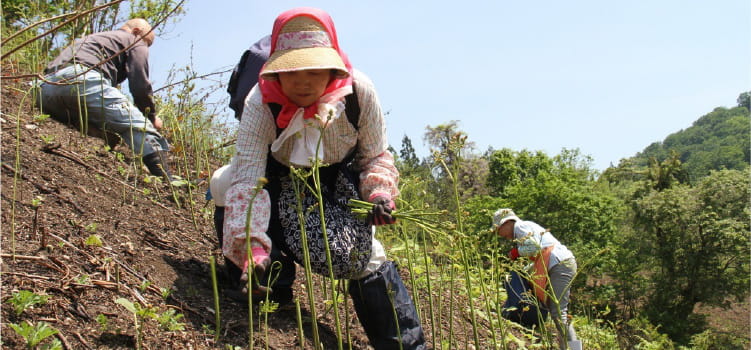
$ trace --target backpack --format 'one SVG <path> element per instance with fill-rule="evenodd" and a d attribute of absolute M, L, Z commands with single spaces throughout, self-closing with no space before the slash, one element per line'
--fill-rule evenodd
<path fill-rule="evenodd" d="M 229 106 L 235 113 L 235 117 L 238 121 L 241 119 L 244 105 L 244 101 L 250 91 L 257 82 L 259 74 L 264 64 L 269 58 L 271 46 L 271 36 L 267 35 L 255 43 L 247 50 L 242 55 L 239 61 L 234 68 L 229 79 L 227 90 L 230 96 Z M 345 113 L 349 121 L 357 131 L 360 112 L 359 104 L 354 83 L 353 86 L 353 93 L 345 97 Z M 269 106 L 275 119 L 282 108 L 280 105 L 271 103 Z M 277 129 L 277 135 L 281 132 Z"/>

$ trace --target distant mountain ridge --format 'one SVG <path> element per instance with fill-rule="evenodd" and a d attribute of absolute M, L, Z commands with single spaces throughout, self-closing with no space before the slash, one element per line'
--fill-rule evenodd
<path fill-rule="evenodd" d="M 649 159 L 653 157 L 661 162 L 669 157 L 672 151 L 677 152 L 684 169 L 693 181 L 708 175 L 711 170 L 728 169 L 735 169 L 739 170 L 747 168 L 751 160 L 751 117 L 749 113 L 748 102 L 749 93 L 743 93 L 738 99 L 739 106 L 732 108 L 718 107 L 694 122 L 692 126 L 669 135 L 661 142 L 654 142 L 630 159 L 632 164 L 640 167 L 649 165 Z"/>

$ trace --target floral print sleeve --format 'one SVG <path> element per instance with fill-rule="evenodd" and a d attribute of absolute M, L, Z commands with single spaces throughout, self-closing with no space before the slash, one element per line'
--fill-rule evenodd
<path fill-rule="evenodd" d="M 246 220 L 251 199 L 253 203 L 251 208 L 250 235 L 253 245 L 260 245 L 270 252 L 271 242 L 266 234 L 268 227 L 270 212 L 270 199 L 266 190 L 261 190 L 254 196 L 255 189 L 261 177 L 265 176 L 265 171 L 269 144 L 273 141 L 276 131 L 270 111 L 261 103 L 260 92 L 254 87 L 246 100 L 242 119 L 237 134 L 237 152 L 233 161 L 234 172 L 232 184 L 227 191 L 225 215 L 223 231 L 224 235 L 223 250 L 224 255 L 239 266 L 244 266 L 247 256 L 246 252 L 245 229 Z"/>
<path fill-rule="evenodd" d="M 250 215 L 249 232 L 253 246 L 262 246 L 268 253 L 271 249 L 271 242 L 266 233 L 270 217 L 270 199 L 267 191 L 263 190 L 257 192 L 253 185 L 245 183 L 241 183 L 227 190 L 227 202 L 224 221 L 223 254 L 232 261 L 239 266 L 244 266 L 247 259 L 246 244 L 246 226 L 248 211 L 248 207 L 252 204 Z"/>
<path fill-rule="evenodd" d="M 355 70 L 356 90 L 361 111 L 359 120 L 358 137 L 358 149 L 357 162 L 361 170 L 360 177 L 360 191 L 363 199 L 368 200 L 380 195 L 386 195 L 392 199 L 399 195 L 398 184 L 399 173 L 394 164 L 394 157 L 388 150 L 388 143 L 385 120 L 373 84 L 368 77 Z"/>

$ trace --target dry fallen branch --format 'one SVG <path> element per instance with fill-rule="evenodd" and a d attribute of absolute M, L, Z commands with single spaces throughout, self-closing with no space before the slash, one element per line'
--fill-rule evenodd
<path fill-rule="evenodd" d="M 48 281 L 57 279 L 58 278 L 49 277 L 45 276 L 35 275 L 17 272 L 10 272 L 6 271 L 2 273 L 4 274 L 2 275 L 11 275 L 23 277 L 31 279 L 39 279 Z"/>
<path fill-rule="evenodd" d="M 28 256 L 22 255 L 4 254 L 0 254 L 1 259 L 2 258 L 8 258 L 22 260 L 29 260 L 38 261 L 47 260 L 47 258 L 43 256 Z"/>
<path fill-rule="evenodd" d="M 88 349 L 92 349 L 91 347 L 85 340 L 79 332 L 72 332 L 72 333 L 79 341 L 84 347 Z"/>
<path fill-rule="evenodd" d="M 67 338 L 60 332 L 59 331 L 56 335 L 61 341 L 65 349 L 74 349 L 67 340 Z"/>

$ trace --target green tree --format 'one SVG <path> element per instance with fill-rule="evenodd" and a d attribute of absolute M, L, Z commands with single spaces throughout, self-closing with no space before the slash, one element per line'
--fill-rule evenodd
<path fill-rule="evenodd" d="M 642 253 L 653 258 L 655 263 L 649 271 L 653 286 L 648 295 L 645 313 L 654 324 L 662 325 L 662 329 L 675 340 L 685 344 L 691 335 L 700 332 L 706 325 L 702 316 L 694 313 L 694 308 L 698 303 L 724 307 L 728 307 L 728 297 L 742 298 L 747 295 L 749 280 L 749 220 L 749 171 L 724 170 L 712 172 L 695 187 L 681 184 L 662 190 L 656 189 L 635 201 L 635 223 Z"/>
<path fill-rule="evenodd" d="M 650 181 L 650 185 L 652 189 L 659 191 L 673 187 L 674 183 L 687 183 L 687 175 L 682 168 L 682 164 L 678 157 L 678 155 L 675 151 L 671 151 L 671 157 L 659 163 L 656 158 L 650 158 L 650 164 L 647 172 L 647 176 Z"/>
<path fill-rule="evenodd" d="M 737 100 L 738 106 L 739 107 L 743 107 L 747 109 L 747 110 L 751 110 L 751 91 L 747 92 L 744 92 L 740 94 Z"/>
<path fill-rule="evenodd" d="M 569 244 L 578 244 L 596 249 L 600 249 L 606 246 L 615 229 L 616 199 L 594 181 L 596 173 L 591 168 L 591 157 L 582 155 L 578 150 L 563 149 L 561 154 L 552 158 L 541 152 L 532 153 L 527 150 L 515 152 L 507 148 L 491 153 L 488 185 L 491 194 L 505 198 L 515 211 L 524 218 L 535 221 L 552 230 Z"/>
<path fill-rule="evenodd" d="M 476 155 L 472 155 L 462 160 L 461 167 L 458 168 L 457 179 L 461 191 L 460 195 L 460 199 L 465 200 L 475 196 L 488 194 L 488 188 L 486 184 L 489 171 L 487 159 Z"/>
<path fill-rule="evenodd" d="M 719 107 L 695 121 L 691 127 L 669 135 L 661 142 L 652 143 L 634 157 L 633 164 L 640 167 L 646 168 L 655 162 L 659 164 L 677 154 L 689 181 L 695 183 L 708 174 L 711 170 L 728 169 L 744 170 L 751 161 L 751 119 L 748 108 L 743 105 L 749 98 L 747 93 L 741 95 L 738 99 L 739 107 L 729 108 Z"/>
<path fill-rule="evenodd" d="M 425 142 L 429 145 L 434 152 L 438 152 L 443 160 L 449 168 L 453 168 L 456 162 L 461 158 L 467 155 L 474 147 L 474 142 L 467 142 L 467 134 L 459 129 L 458 121 L 452 120 L 445 124 L 441 124 L 435 127 L 427 126 L 424 138 Z M 437 167 L 438 171 L 442 172 L 441 167 Z"/>
<path fill-rule="evenodd" d="M 553 160 L 544 153 L 540 151 L 532 152 L 527 150 L 515 151 L 508 148 L 503 149 L 491 152 L 489 156 L 489 177 L 487 181 L 490 193 L 493 195 L 504 195 L 508 187 L 536 177 L 541 174 L 552 172 L 553 166 Z"/>
<path fill-rule="evenodd" d="M 410 138 L 406 135 L 404 135 L 399 153 L 398 152 L 400 161 L 399 166 L 400 173 L 404 175 L 406 174 L 410 174 L 416 171 L 420 165 L 420 161 L 416 154 Z"/>
<path fill-rule="evenodd" d="M 478 174 L 471 173 L 473 169 L 482 170 L 481 166 L 474 168 L 470 167 L 466 161 L 475 157 L 472 153 L 473 143 L 467 141 L 467 134 L 459 129 L 458 121 L 451 121 L 445 124 L 441 124 L 435 127 L 427 126 L 424 139 L 431 148 L 434 162 L 430 165 L 431 177 L 435 184 L 433 188 L 437 202 L 434 206 L 453 211 L 457 210 L 454 199 L 454 191 L 451 177 L 456 177 L 460 193 L 464 193 L 467 189 L 461 186 L 466 185 L 474 186 L 473 182 L 462 183 L 459 178 L 477 178 Z"/>

